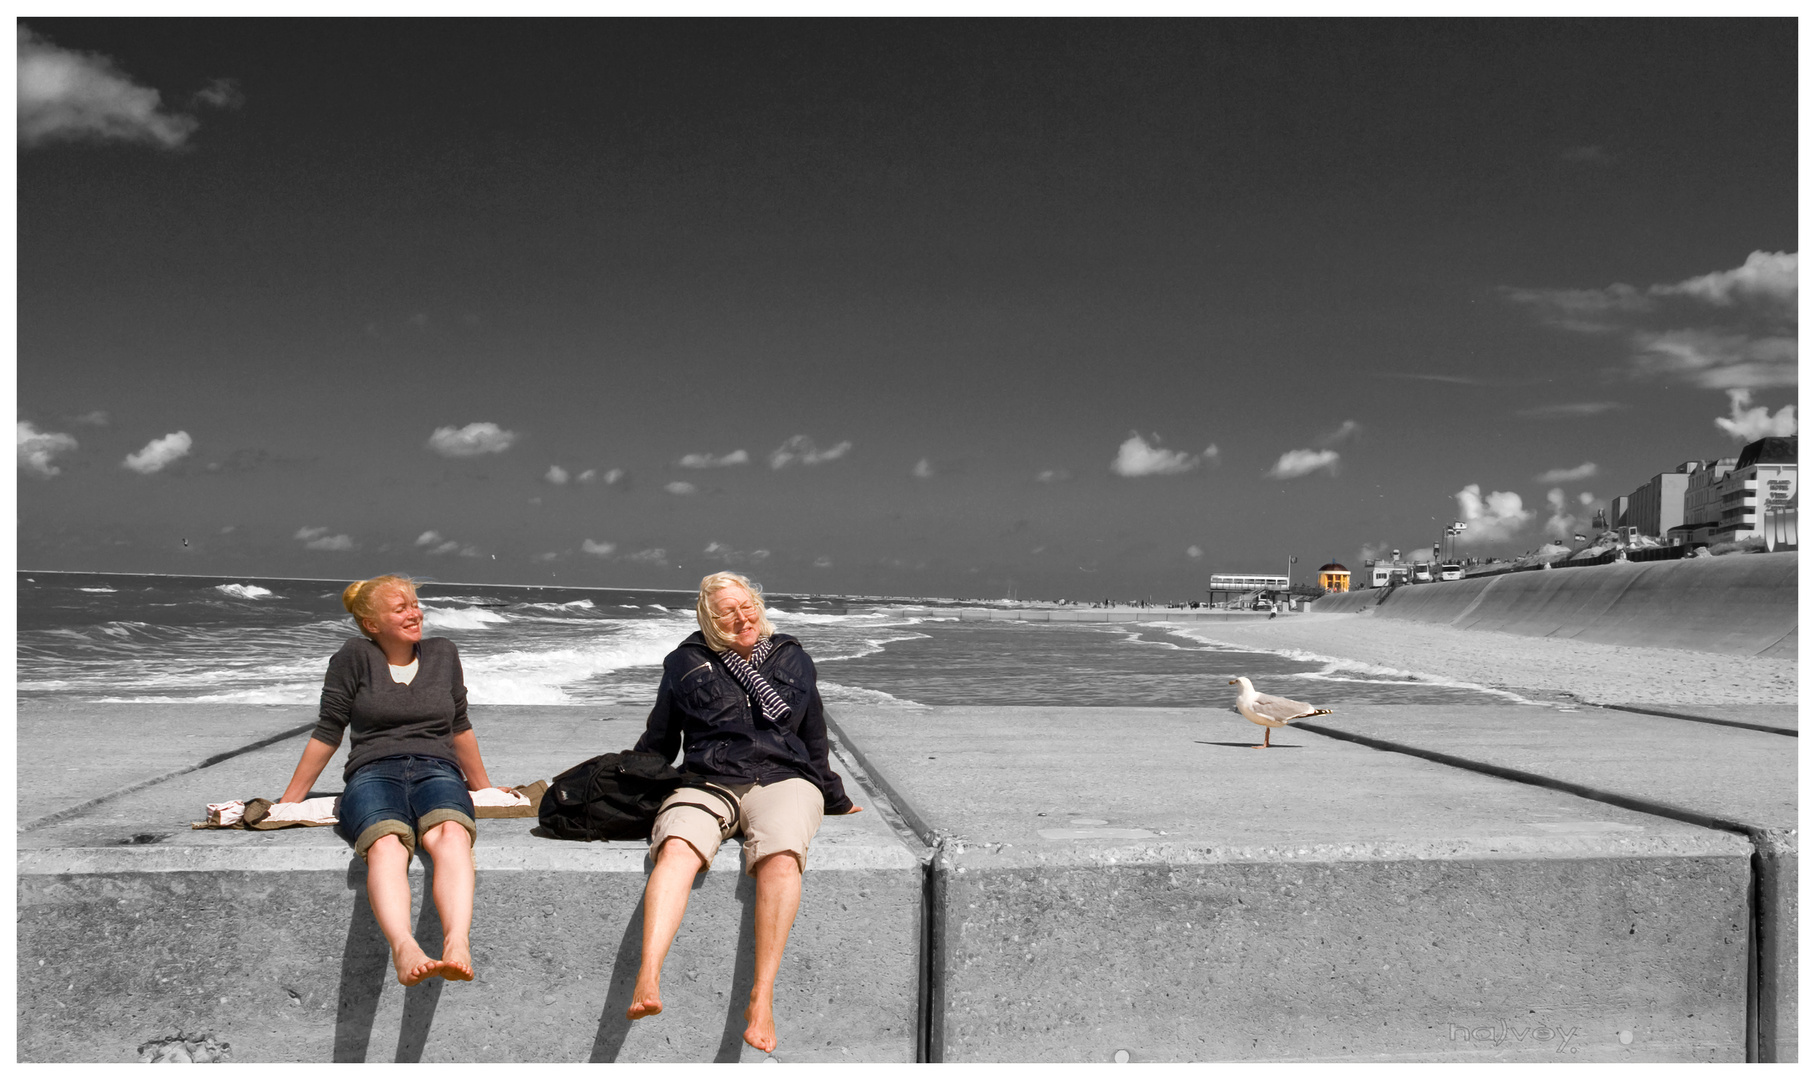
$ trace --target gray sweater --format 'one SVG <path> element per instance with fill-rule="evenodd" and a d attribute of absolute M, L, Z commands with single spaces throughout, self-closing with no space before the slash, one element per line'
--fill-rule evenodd
<path fill-rule="evenodd" d="M 424 638 L 417 645 L 418 672 L 407 686 L 393 680 L 385 655 L 377 644 L 363 637 L 349 638 L 331 659 L 323 685 L 318 722 L 311 737 L 336 748 L 350 723 L 353 737 L 344 776 L 350 778 L 359 767 L 379 758 L 407 754 L 441 758 L 458 764 L 451 741 L 453 735 L 471 729 L 462 669 L 454 642 L 443 638 Z"/>

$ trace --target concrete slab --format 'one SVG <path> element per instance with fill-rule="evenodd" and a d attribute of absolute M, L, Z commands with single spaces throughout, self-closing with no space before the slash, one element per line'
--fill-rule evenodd
<path fill-rule="evenodd" d="M 534 819 L 482 820 L 476 853 L 475 983 L 398 987 L 364 895 L 364 869 L 328 828 L 257 832 L 188 830 L 210 801 L 275 793 L 288 780 L 306 735 L 108 801 L 86 813 L 20 834 L 18 865 L 18 1059 L 29 1061 L 134 1061 L 142 1044 L 180 1032 L 205 1033 L 232 1046 L 231 1060 L 616 1061 L 761 1060 L 741 1042 L 741 1008 L 753 975 L 752 891 L 736 845 L 727 845 L 703 876 L 667 964 L 664 1014 L 632 1025 L 623 1019 L 639 950 L 645 843 L 580 844 L 533 837 Z M 777 986 L 779 1060 L 912 1061 L 919 1031 L 922 865 L 878 812 L 826 820 L 811 852 L 801 908 Z M 629 747 L 641 729 L 640 719 L 601 721 L 584 709 L 490 707 L 474 713 L 481 746 L 495 781 L 544 779 L 592 754 Z M 233 724 L 232 706 L 187 707 L 197 729 Z M 421 913 L 421 864 L 414 869 L 419 937 L 440 939 L 433 907 Z M 54 762 L 55 747 L 28 743 L 21 724 L 20 758 Z M 317 788 L 339 789 L 338 759 Z M 140 706 L 83 706 L 98 715 Z"/>
<path fill-rule="evenodd" d="M 845 707 L 837 720 L 875 780 L 887 782 L 904 808 L 944 837 L 935 864 L 932 1052 L 935 1060 L 1112 1061 L 1122 1052 L 1133 1060 L 1744 1060 L 1750 846 L 1743 837 L 1297 731 L 1267 753 L 1250 749 L 1256 729 L 1225 710 Z"/>
<path fill-rule="evenodd" d="M 64 811 L 100 796 L 180 770 L 192 768 L 217 755 L 232 752 L 314 722 L 314 710 L 305 707 L 249 705 L 195 707 L 184 703 L 102 707 L 85 704 L 32 703 L 20 709 L 17 718 L 18 821 L 22 824 Z"/>
<path fill-rule="evenodd" d="M 1565 710 L 1490 704 L 1463 710 L 1412 709 L 1390 706 L 1353 706 L 1307 725 L 1356 734 L 1419 751 L 1532 775 L 1687 817 L 1699 817 L 1753 835 L 1760 867 L 1755 915 L 1761 956 L 1756 1007 L 1760 1059 L 1768 1061 L 1798 1061 L 1798 772 L 1797 739 L 1781 735 L 1616 710 Z"/>

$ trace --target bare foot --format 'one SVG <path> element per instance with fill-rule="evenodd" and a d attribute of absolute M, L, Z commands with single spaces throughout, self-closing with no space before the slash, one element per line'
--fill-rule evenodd
<path fill-rule="evenodd" d="M 439 974 L 446 979 L 456 981 L 470 981 L 475 977 L 470 950 L 466 940 L 449 938 L 444 941 L 443 956 L 440 962 Z"/>
<path fill-rule="evenodd" d="M 393 953 L 393 962 L 400 983 L 406 987 L 417 985 L 425 979 L 440 973 L 441 961 L 428 956 L 412 938 Z"/>
<path fill-rule="evenodd" d="M 626 1014 L 628 1019 L 636 1020 L 661 1013 L 663 1009 L 659 988 L 659 982 L 653 980 L 646 983 L 640 975 L 633 991 L 633 1000 Z"/>
<path fill-rule="evenodd" d="M 759 998 L 753 990 L 750 1003 L 745 1009 L 745 1016 L 749 1023 L 743 1036 L 744 1040 L 753 1047 L 771 1054 L 777 1046 L 772 1011 L 772 1003 L 769 999 Z"/>

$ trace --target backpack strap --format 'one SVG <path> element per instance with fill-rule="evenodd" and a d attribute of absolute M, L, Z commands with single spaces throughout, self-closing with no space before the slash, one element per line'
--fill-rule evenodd
<path fill-rule="evenodd" d="M 692 777 L 685 777 L 679 786 L 703 791 L 723 805 L 712 806 L 690 801 L 669 802 L 667 806 L 687 806 L 699 809 L 711 815 L 720 822 L 721 828 L 734 835 L 742 829 L 741 803 L 735 793 L 718 784 Z"/>

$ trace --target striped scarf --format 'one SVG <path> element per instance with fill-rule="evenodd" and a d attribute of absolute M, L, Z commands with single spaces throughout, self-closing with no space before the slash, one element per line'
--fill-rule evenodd
<path fill-rule="evenodd" d="M 755 667 L 765 661 L 773 649 L 772 641 L 764 639 L 755 644 L 749 662 L 732 650 L 719 651 L 718 655 L 733 676 L 760 707 L 763 717 L 774 723 L 782 723 L 790 713 L 789 706 Z"/>

